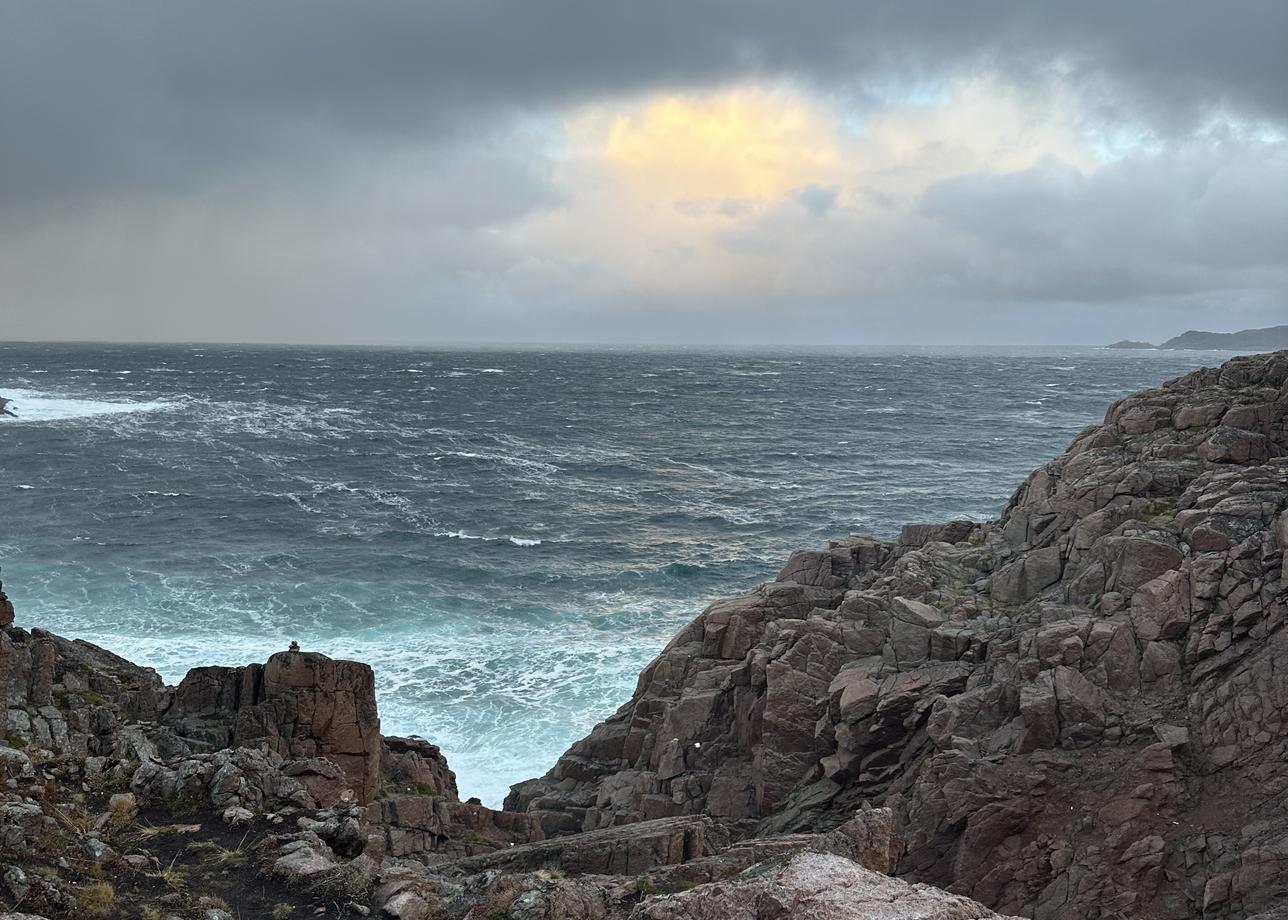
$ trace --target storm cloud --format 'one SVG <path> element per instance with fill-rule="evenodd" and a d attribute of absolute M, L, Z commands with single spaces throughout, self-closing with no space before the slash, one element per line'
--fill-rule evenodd
<path fill-rule="evenodd" d="M 1188 326 L 1263 325 L 1288 317 L 1288 6 L 1278 2 L 1004 3 L 551 3 L 81 2 L 3 0 L 0 4 L 0 305 L 7 337 L 356 342 L 531 341 L 919 341 L 932 320 L 937 341 L 1159 339 Z"/>

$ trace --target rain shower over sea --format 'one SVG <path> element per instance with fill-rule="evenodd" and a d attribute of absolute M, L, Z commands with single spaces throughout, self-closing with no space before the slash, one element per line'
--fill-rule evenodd
<path fill-rule="evenodd" d="M 1025 474 L 1060 451 L 1118 397 L 1224 357 L 1200 352 L 897 349 L 857 352 L 530 349 L 500 351 L 0 344 L 0 395 L 14 399 L 20 418 L 0 418 L 0 565 L 20 623 L 95 642 L 177 680 L 195 664 L 247 664 L 298 640 L 304 647 L 374 666 L 385 733 L 425 736 L 443 747 L 466 795 L 497 805 L 511 783 L 544 772 L 564 749 L 628 698 L 640 669 L 711 599 L 739 593 L 775 574 L 791 550 L 857 531 L 892 537 L 904 521 L 994 517 Z"/>

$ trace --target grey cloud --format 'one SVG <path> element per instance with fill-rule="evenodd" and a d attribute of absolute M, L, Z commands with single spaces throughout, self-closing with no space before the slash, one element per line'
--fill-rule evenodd
<path fill-rule="evenodd" d="M 962 245 L 953 273 L 963 288 L 991 296 L 1019 295 L 1050 300 L 1120 300 L 1148 294 L 1267 288 L 1288 290 L 1288 209 L 1277 189 L 1288 189 L 1288 145 L 1195 145 L 1128 159 L 1086 175 L 1069 166 L 1052 161 L 1012 175 L 986 173 L 945 179 L 926 190 L 920 211 L 946 228 Z"/>
<path fill-rule="evenodd" d="M 840 189 L 833 186 L 822 186 L 815 184 L 810 184 L 794 190 L 790 194 L 807 212 L 816 217 L 823 217 L 836 206 Z"/>
<path fill-rule="evenodd" d="M 1144 3 L 987 0 L 978 3 L 876 2 L 678 2 L 410 2 L 133 0 L 116 3 L 5 0 L 0 6 L 0 119 L 6 134 L 0 149 L 0 201 L 15 205 L 123 189 L 164 193 L 228 181 L 250 162 L 288 172 L 341 146 L 420 144 L 452 133 L 477 132 L 514 112 L 654 88 L 712 84 L 748 76 L 798 78 L 863 96 L 867 80 L 886 86 L 892 77 L 941 78 L 963 68 L 994 68 L 1031 81 L 1051 78 L 1053 61 L 1110 116 L 1130 113 L 1166 131 L 1219 104 L 1281 122 L 1288 120 L 1288 60 L 1280 45 L 1288 30 L 1288 5 L 1273 1 Z"/>

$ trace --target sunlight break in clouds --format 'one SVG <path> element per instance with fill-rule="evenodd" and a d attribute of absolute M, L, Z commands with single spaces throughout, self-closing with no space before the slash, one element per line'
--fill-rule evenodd
<path fill-rule="evenodd" d="M 666 197 L 675 200 L 764 200 L 778 197 L 795 187 L 830 179 L 840 171 L 843 156 L 833 115 L 799 94 L 746 88 L 705 95 L 668 96 L 652 99 L 635 110 L 614 115 L 602 143 L 601 155 L 631 191 L 651 198 Z M 597 123 L 590 130 L 604 130 Z"/>
<path fill-rule="evenodd" d="M 1068 121 L 1055 119 L 995 83 L 962 80 L 929 101 L 899 103 L 865 115 L 797 88 L 744 86 L 703 94 L 660 94 L 622 106 L 599 105 L 571 113 L 565 123 L 569 146 L 559 179 L 567 196 L 565 208 L 532 216 L 518 233 L 523 249 L 544 254 L 539 262 L 547 273 L 569 251 L 579 254 L 569 273 L 546 279 L 563 290 L 579 289 L 587 296 L 612 296 L 626 290 L 734 305 L 768 298 L 861 298 L 890 290 L 895 274 L 906 281 L 908 252 L 892 252 L 892 243 L 908 244 L 934 262 L 937 249 L 950 245 L 936 225 L 916 212 L 924 193 L 938 181 L 967 174 L 1015 172 L 1053 161 L 1082 172 L 1099 167 L 1091 147 Z"/>

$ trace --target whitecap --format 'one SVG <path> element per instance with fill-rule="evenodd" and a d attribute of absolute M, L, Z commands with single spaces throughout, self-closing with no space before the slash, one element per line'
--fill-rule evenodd
<path fill-rule="evenodd" d="M 139 413 L 165 410 L 173 407 L 174 403 L 158 400 L 142 402 L 70 398 L 54 394 L 28 390 L 15 389 L 4 392 L 14 403 L 18 416 L 9 422 L 46 422 L 130 413 Z"/>
<path fill-rule="evenodd" d="M 32 490 L 34 487 L 30 485 L 26 484 L 16 484 L 15 488 L 22 490 Z"/>
<path fill-rule="evenodd" d="M 478 370 L 480 373 L 495 374 L 502 374 L 506 372 L 502 369 L 494 368 L 483 368 Z"/>
<path fill-rule="evenodd" d="M 495 537 L 473 534 L 460 530 L 456 531 L 436 531 L 434 535 L 440 537 L 465 540 L 493 542 L 508 542 L 516 546 L 527 547 L 541 545 L 542 541 L 537 539 L 512 536 L 504 537 Z"/>

